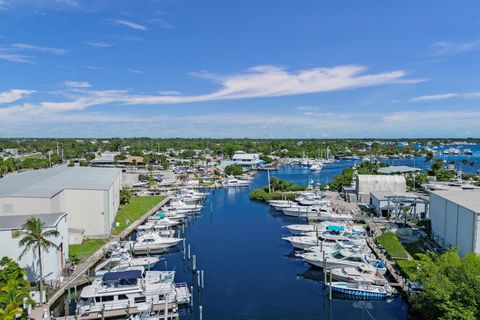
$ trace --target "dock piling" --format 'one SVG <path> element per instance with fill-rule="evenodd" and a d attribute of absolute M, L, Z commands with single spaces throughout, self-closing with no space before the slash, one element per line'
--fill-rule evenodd
<path fill-rule="evenodd" d="M 191 256 L 191 251 L 190 244 L 188 244 L 188 260 L 190 260 Z"/>
<path fill-rule="evenodd" d="M 190 304 L 192 308 L 194 303 L 193 290 L 193 284 L 190 288 Z"/>
<path fill-rule="evenodd" d="M 329 289 L 329 299 L 332 300 L 332 272 L 330 269 L 330 273 L 329 284 L 330 282 Z"/>
<path fill-rule="evenodd" d="M 196 255 L 193 255 L 192 258 L 192 270 L 195 271 L 196 271 Z"/>
<path fill-rule="evenodd" d="M 201 270 L 201 287 L 203 291 L 204 288 L 204 270 Z"/>
<path fill-rule="evenodd" d="M 199 320 L 202 320 L 203 316 L 203 307 L 201 306 L 199 306 Z"/>

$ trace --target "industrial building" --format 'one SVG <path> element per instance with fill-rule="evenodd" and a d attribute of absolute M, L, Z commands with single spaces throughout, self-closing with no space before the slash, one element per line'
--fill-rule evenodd
<path fill-rule="evenodd" d="M 85 237 L 90 238 L 103 238 L 109 236 L 117 212 L 119 207 L 122 178 L 121 170 L 113 168 L 67 167 L 57 167 L 46 169 L 28 171 L 8 176 L 0 179 L 0 216 L 43 214 L 65 212 L 68 216 L 67 221 L 69 232 L 69 244 L 81 243 Z"/>
<path fill-rule="evenodd" d="M 370 193 L 379 191 L 386 192 L 397 192 L 402 193 L 406 192 L 406 180 L 404 176 L 400 175 L 374 175 L 358 174 L 355 178 L 355 190 L 357 201 L 363 203 L 370 203 Z"/>
<path fill-rule="evenodd" d="M 39 218 L 45 225 L 46 230 L 55 229 L 60 233 L 58 237 L 48 239 L 55 244 L 55 248 L 52 248 L 47 251 L 42 250 L 42 261 L 44 277 L 45 280 L 56 280 L 61 276 L 65 262 L 68 259 L 69 251 L 67 220 L 67 213 L 49 213 L 51 214 L 25 215 L 14 215 L 0 216 L 0 241 L 2 244 L 0 247 L 0 257 L 6 256 L 13 260 L 18 262 L 20 266 L 25 269 L 27 278 L 32 282 L 37 282 L 40 276 L 39 271 L 39 258 L 37 253 L 30 250 L 25 252 L 24 256 L 20 260 L 19 258 L 22 253 L 24 248 L 19 245 L 19 230 L 24 222 L 31 217 Z"/>
<path fill-rule="evenodd" d="M 380 191 L 374 191 L 370 193 L 370 204 L 374 211 L 376 216 L 390 216 L 395 217 L 403 214 L 402 209 L 408 209 L 407 213 L 411 218 L 424 219 L 426 218 L 428 211 L 428 206 L 429 200 L 427 196 L 421 195 L 411 192 L 402 192 Z"/>
<path fill-rule="evenodd" d="M 459 247 L 459 255 L 463 256 L 468 253 L 473 252 L 480 254 L 480 226 L 479 222 L 480 208 L 480 190 L 464 190 L 434 191 L 430 193 L 430 208 L 429 217 L 431 221 L 434 238 L 438 244 L 447 249 L 454 247 Z"/>

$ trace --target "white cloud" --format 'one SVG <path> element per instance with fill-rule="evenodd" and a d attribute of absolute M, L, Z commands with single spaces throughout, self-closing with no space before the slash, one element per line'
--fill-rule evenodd
<path fill-rule="evenodd" d="M 33 51 L 41 52 L 50 53 L 58 55 L 62 55 L 68 52 L 67 50 L 59 48 L 44 47 L 30 44 L 18 43 L 12 45 L 13 48 L 18 50 Z"/>
<path fill-rule="evenodd" d="M 330 68 L 314 68 L 291 73 L 283 68 L 272 66 L 259 66 L 249 69 L 247 72 L 233 75 L 216 75 L 204 73 L 199 74 L 203 77 L 220 83 L 221 88 L 211 93 L 200 95 L 182 95 L 175 92 L 169 94 L 149 95 L 132 94 L 125 90 L 78 90 L 68 95 L 73 99 L 65 102 L 42 102 L 41 106 L 47 109 L 59 111 L 80 110 L 93 106 L 111 103 L 134 105 L 190 103 L 210 101 L 283 96 L 327 92 L 398 83 L 416 83 L 423 80 L 405 79 L 406 71 L 396 71 L 372 74 L 365 74 L 366 68 L 362 66 L 347 65 Z M 79 89 L 78 83 L 72 82 L 75 89 Z M 88 85 L 80 88 L 88 89 Z"/>
<path fill-rule="evenodd" d="M 433 56 L 445 56 L 450 55 L 457 54 L 478 49 L 480 48 L 480 38 L 472 41 L 466 42 L 459 42 L 455 43 L 453 42 L 443 41 L 437 42 L 431 45 L 430 51 Z"/>
<path fill-rule="evenodd" d="M 411 99 L 410 101 L 414 102 L 425 101 L 433 101 L 444 100 L 454 98 L 480 98 L 480 92 L 471 92 L 469 93 L 448 93 L 432 95 L 419 96 Z"/>
<path fill-rule="evenodd" d="M 111 47 L 114 45 L 111 43 L 109 43 L 101 41 L 88 41 L 84 43 L 92 47 L 97 48 L 104 48 Z"/>
<path fill-rule="evenodd" d="M 113 19 L 112 22 L 117 25 L 125 26 L 136 30 L 145 31 L 147 30 L 147 27 L 143 25 L 133 22 L 129 20 L 121 19 Z"/>
<path fill-rule="evenodd" d="M 420 96 L 413 98 L 409 101 L 415 102 L 422 101 L 432 101 L 449 99 L 454 97 L 458 97 L 459 95 L 456 93 L 446 93 L 444 94 L 428 95 Z"/>
<path fill-rule="evenodd" d="M 402 70 L 372 74 L 365 74 L 366 67 L 355 65 L 345 65 L 328 68 L 315 68 L 303 70 L 296 72 L 289 72 L 285 68 L 274 66 L 259 66 L 251 68 L 243 73 L 231 75 L 218 75 L 202 72 L 195 75 L 220 83 L 221 89 L 208 94 L 193 96 L 132 96 L 124 103 L 133 104 L 157 104 L 197 102 L 219 100 L 283 96 L 336 91 L 397 83 L 417 83 L 425 80 L 413 79 L 405 79 L 406 72 Z"/>
<path fill-rule="evenodd" d="M 91 86 L 91 84 L 87 82 L 73 81 L 65 81 L 64 83 L 66 87 L 71 88 L 90 88 Z"/>
<path fill-rule="evenodd" d="M 9 52 L 4 49 L 0 48 L 0 60 L 19 63 L 27 63 L 31 64 L 35 63 L 33 57 L 25 55 L 13 53 Z"/>
<path fill-rule="evenodd" d="M 21 99 L 25 97 L 30 95 L 36 91 L 33 90 L 12 89 L 4 92 L 0 92 L 0 103 L 10 103 Z"/>

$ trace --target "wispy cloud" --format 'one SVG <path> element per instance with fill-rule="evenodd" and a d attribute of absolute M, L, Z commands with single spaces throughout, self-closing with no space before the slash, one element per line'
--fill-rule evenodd
<path fill-rule="evenodd" d="M 19 63 L 31 63 L 29 64 L 35 63 L 33 57 L 26 55 L 14 53 L 8 51 L 4 49 L 0 48 L 0 60 Z"/>
<path fill-rule="evenodd" d="M 445 93 L 441 94 L 429 95 L 420 96 L 413 98 L 410 100 L 411 102 L 432 101 L 445 100 L 455 98 L 480 98 L 480 92 L 460 93 L 455 93 L 451 92 L 453 93 Z"/>
<path fill-rule="evenodd" d="M 468 42 L 453 42 L 443 41 L 437 42 L 431 45 L 430 51 L 433 56 L 445 56 L 457 54 L 469 51 L 476 50 L 480 48 L 480 39 L 476 39 Z"/>
<path fill-rule="evenodd" d="M 459 96 L 458 95 L 457 93 L 445 93 L 443 94 L 428 95 L 420 96 L 416 97 L 411 99 L 410 101 L 414 102 L 423 101 L 429 101 L 444 100 L 449 99 L 455 97 Z"/>
<path fill-rule="evenodd" d="M 133 22 L 129 20 L 121 19 L 115 19 L 111 20 L 113 24 L 123 26 L 129 27 L 129 28 L 141 31 L 146 31 L 147 29 L 147 27 L 143 25 Z"/>
<path fill-rule="evenodd" d="M 13 89 L 4 92 L 0 92 L 0 104 L 6 103 L 10 103 L 21 99 L 30 95 L 36 91 L 32 90 L 14 89 Z"/>
<path fill-rule="evenodd" d="M 222 100 L 273 97 L 328 92 L 391 84 L 417 83 L 424 80 L 406 78 L 406 72 L 401 70 L 381 73 L 367 74 L 364 66 L 347 65 L 329 68 L 316 68 L 303 70 L 296 72 L 289 72 L 284 68 L 272 66 L 259 66 L 251 68 L 243 73 L 231 75 L 219 75 L 203 73 L 197 75 L 220 84 L 220 90 L 201 95 L 184 95 L 174 94 L 144 95 L 134 94 L 125 90 L 77 90 L 77 96 L 72 101 L 62 102 L 42 102 L 41 107 L 56 111 L 81 110 L 92 106 L 111 103 L 117 103 L 129 105 L 170 104 L 189 103 Z"/>
<path fill-rule="evenodd" d="M 21 43 L 17 43 L 10 46 L 13 48 L 18 50 L 31 51 L 41 52 L 50 53 L 57 55 L 62 55 L 67 53 L 68 51 L 64 49 L 59 48 L 55 48 L 39 46 L 30 44 Z"/>
<path fill-rule="evenodd" d="M 69 80 L 64 82 L 65 86 L 69 88 L 90 88 L 91 86 L 91 84 L 87 82 L 75 81 L 71 81 Z"/>
<path fill-rule="evenodd" d="M 106 48 L 111 47 L 114 45 L 111 43 L 109 43 L 101 41 L 88 41 L 84 43 L 87 44 L 89 46 L 96 48 Z"/>

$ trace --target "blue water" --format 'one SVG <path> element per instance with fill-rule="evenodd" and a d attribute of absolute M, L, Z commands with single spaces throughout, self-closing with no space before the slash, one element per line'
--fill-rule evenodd
<path fill-rule="evenodd" d="M 390 301 L 374 301 L 362 302 L 336 298 L 329 302 L 321 280 L 322 274 L 301 261 L 292 258 L 292 247 L 280 237 L 287 232 L 281 226 L 297 222 L 296 218 L 289 219 L 271 209 L 265 204 L 249 200 L 248 195 L 251 189 L 243 189 L 220 189 L 213 192 L 206 201 L 202 214 L 190 223 L 186 233 L 187 243 L 191 245 L 191 252 L 197 256 L 197 269 L 205 270 L 205 289 L 201 294 L 195 287 L 194 292 L 194 308 L 181 319 L 198 319 L 198 303 L 203 304 L 203 319 L 209 320 L 264 319 L 407 319 L 407 307 L 399 296 Z M 352 162 L 342 162 L 326 166 L 319 174 L 310 175 L 307 169 L 298 168 L 286 168 L 270 174 L 305 185 L 310 179 L 324 183 L 347 166 L 351 166 Z M 183 260 L 183 252 L 178 252 L 166 256 L 168 268 L 177 270 L 176 282 L 196 283 Z M 267 173 L 261 172 L 256 176 L 251 188 L 257 188 L 267 184 Z M 158 267 L 165 268 L 163 261 Z"/>

